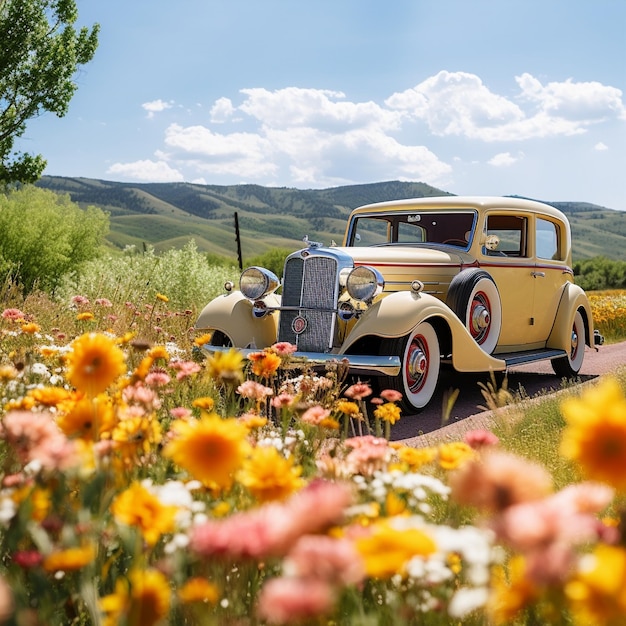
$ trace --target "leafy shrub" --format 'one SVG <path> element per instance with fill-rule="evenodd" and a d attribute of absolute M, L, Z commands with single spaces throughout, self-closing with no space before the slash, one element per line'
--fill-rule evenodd
<path fill-rule="evenodd" d="M 239 273 L 235 265 L 210 265 L 203 254 L 199 252 L 194 241 L 190 241 L 183 249 L 172 249 L 164 253 L 158 254 L 149 246 L 145 252 L 139 252 L 133 247 L 127 248 L 122 256 L 110 256 L 98 259 L 84 265 L 80 274 L 67 276 L 57 293 L 61 297 L 68 300 L 74 295 L 80 294 L 92 300 L 105 296 L 116 300 L 136 302 L 153 300 L 157 294 L 166 295 L 174 307 L 197 309 L 221 293 L 225 280 L 235 280 Z"/>
<path fill-rule="evenodd" d="M 263 267 L 275 273 L 280 278 L 281 278 L 286 257 L 294 251 L 283 248 L 276 248 L 250 259 L 246 264 L 248 267 L 253 265 Z"/>
<path fill-rule="evenodd" d="M 68 195 L 59 195 L 53 192 L 30 186 L 0 196 L 0 271 L 8 273 L 29 292 L 35 287 L 53 291 L 65 275 L 79 273 L 81 264 L 100 255 L 109 224 L 107 213 L 95 207 L 83 209 L 71 202 Z"/>
<path fill-rule="evenodd" d="M 604 257 L 597 257 L 574 263 L 573 268 L 576 283 L 587 291 L 594 291 L 610 289 L 618 289 L 626 287 L 626 262 L 608 259 Z"/>

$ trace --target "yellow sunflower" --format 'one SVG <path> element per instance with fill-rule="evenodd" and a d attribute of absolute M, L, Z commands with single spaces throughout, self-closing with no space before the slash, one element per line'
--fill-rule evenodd
<path fill-rule="evenodd" d="M 239 470 L 250 449 L 247 439 L 249 432 L 245 424 L 235 418 L 222 419 L 216 413 L 203 413 L 201 419 L 188 421 L 178 420 L 172 424 L 171 432 L 173 436 L 162 451 L 164 455 L 209 487 L 230 488 L 235 472 Z"/>
<path fill-rule="evenodd" d="M 283 500 L 303 486 L 305 481 L 301 478 L 302 467 L 293 465 L 293 457 L 285 458 L 276 448 L 269 446 L 259 446 L 254 449 L 251 455 L 245 462 L 237 478 L 252 494 L 259 502 L 266 502 L 272 500 Z"/>
<path fill-rule="evenodd" d="M 206 362 L 206 371 L 209 377 L 219 383 L 232 385 L 237 384 L 242 380 L 243 376 L 244 357 L 239 351 L 232 349 L 226 352 L 217 352 L 207 357 Z"/>
<path fill-rule="evenodd" d="M 134 482 L 113 501 L 111 509 L 116 519 L 127 526 L 133 526 L 138 528 L 147 544 L 151 546 L 155 545 L 162 535 L 173 532 L 175 528 L 175 517 L 178 510 L 175 506 L 163 505 L 159 499 L 145 488 L 139 482 Z"/>
<path fill-rule="evenodd" d="M 141 570 L 136 569 L 129 572 L 129 582 L 120 578 L 117 580 L 114 593 L 100 599 L 100 608 L 105 615 L 104 626 L 116 626 L 121 623 L 137 624 L 141 626 L 153 626 L 166 617 L 170 610 L 171 594 L 169 582 L 165 575 L 159 571 L 154 569 Z"/>
<path fill-rule="evenodd" d="M 102 434 L 110 432 L 116 423 L 116 417 L 111 400 L 108 396 L 102 394 L 94 398 L 84 397 L 74 401 L 67 400 L 59 405 L 59 412 L 56 420 L 59 427 L 68 437 L 75 437 L 95 441 L 99 439 Z"/>
<path fill-rule="evenodd" d="M 70 383 L 79 390 L 93 397 L 103 392 L 119 377 L 125 373 L 126 369 L 124 352 L 116 345 L 114 340 L 105 335 L 97 333 L 86 333 L 72 342 L 72 349 L 67 358 L 68 367 L 67 372 L 67 377 Z"/>
<path fill-rule="evenodd" d="M 589 479 L 604 482 L 620 490 L 626 490 L 626 399 L 617 381 L 611 378 L 607 378 L 594 387 L 590 388 L 579 398 L 569 398 L 562 402 L 561 410 L 567 424 L 563 432 L 560 449 L 562 456 L 578 463 L 582 471 Z"/>

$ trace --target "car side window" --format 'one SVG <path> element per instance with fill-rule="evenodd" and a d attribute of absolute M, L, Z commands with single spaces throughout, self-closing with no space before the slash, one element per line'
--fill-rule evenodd
<path fill-rule="evenodd" d="M 391 225 L 390 221 L 386 219 L 374 218 L 369 217 L 359 219 L 356 221 L 352 245 L 361 247 L 387 243 L 391 238 Z"/>
<path fill-rule="evenodd" d="M 535 235 L 536 245 L 536 257 L 543 259 L 556 260 L 560 259 L 559 242 L 559 230 L 558 225 L 550 221 L 541 218 L 537 218 L 536 223 L 536 231 Z"/>
<path fill-rule="evenodd" d="M 527 240 L 528 222 L 527 218 L 513 215 L 501 215 L 495 214 L 488 216 L 486 224 L 485 241 L 482 250 L 483 254 L 490 256 L 524 257 L 528 256 Z"/>

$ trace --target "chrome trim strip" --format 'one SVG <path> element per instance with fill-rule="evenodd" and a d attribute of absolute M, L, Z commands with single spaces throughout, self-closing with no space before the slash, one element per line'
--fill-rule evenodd
<path fill-rule="evenodd" d="M 358 355 L 327 353 L 297 352 L 290 355 L 290 361 L 296 361 L 286 367 L 293 369 L 298 369 L 303 366 L 320 367 L 334 362 L 347 364 L 350 373 L 392 376 L 397 376 L 400 372 L 401 365 L 399 356 Z M 247 357 L 252 353 L 259 353 L 261 349 L 241 349 L 205 344 L 200 348 L 208 354 L 219 352 L 227 352 L 234 349 Z"/>

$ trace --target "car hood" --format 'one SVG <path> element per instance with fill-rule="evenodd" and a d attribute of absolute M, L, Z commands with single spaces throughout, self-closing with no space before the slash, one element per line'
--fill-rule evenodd
<path fill-rule="evenodd" d="M 427 247 L 423 245 L 407 246 L 390 245 L 392 246 L 377 246 L 364 248 L 354 247 L 342 247 L 338 249 L 351 256 L 356 265 L 371 265 L 375 266 L 393 264 L 420 265 L 459 266 L 470 265 L 474 263 L 474 257 L 461 250 L 455 250 L 450 246 Z"/>

